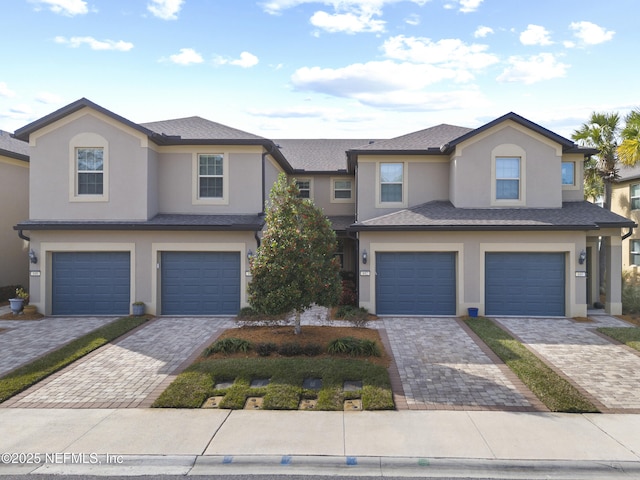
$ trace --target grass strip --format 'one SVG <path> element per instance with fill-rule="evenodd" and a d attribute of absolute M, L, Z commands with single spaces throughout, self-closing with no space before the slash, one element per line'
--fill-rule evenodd
<path fill-rule="evenodd" d="M 630 327 L 603 327 L 596 330 L 636 350 L 640 351 L 640 328 Z"/>
<path fill-rule="evenodd" d="M 465 319 L 466 323 L 547 407 L 554 412 L 569 412 L 573 413 L 598 412 L 598 409 L 565 379 L 556 373 L 523 345 L 489 319 L 482 317 Z"/>
<path fill-rule="evenodd" d="M 344 399 L 362 398 L 364 410 L 385 410 L 394 409 L 390 380 L 386 368 L 361 360 L 354 359 L 310 358 L 274 358 L 243 359 L 215 359 L 196 362 L 180 375 L 160 396 L 153 405 L 154 407 L 175 408 L 199 408 L 207 398 L 216 395 L 225 395 L 220 408 L 242 409 L 248 396 L 260 396 L 264 398 L 263 408 L 271 410 L 297 410 L 300 400 L 314 398 L 318 400 L 316 410 L 343 410 Z M 322 388 L 318 390 L 309 390 L 302 387 L 304 378 L 322 378 Z M 343 383 L 348 380 L 363 382 L 363 389 L 352 392 L 343 392 Z M 267 378 L 271 381 L 266 387 L 250 388 L 251 380 Z M 233 385 L 229 388 L 216 390 L 215 384 L 232 381 Z"/>
<path fill-rule="evenodd" d="M 150 317 L 124 317 L 97 329 L 65 345 L 59 349 L 49 353 L 15 370 L 0 378 L 0 403 L 26 389 L 48 376 L 63 368 L 82 357 L 142 324 L 147 321 Z"/>

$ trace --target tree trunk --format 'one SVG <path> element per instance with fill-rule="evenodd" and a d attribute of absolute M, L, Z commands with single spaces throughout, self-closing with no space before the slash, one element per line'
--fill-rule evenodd
<path fill-rule="evenodd" d="M 606 290 L 606 249 L 608 242 L 605 237 L 600 237 L 599 254 L 599 284 L 600 290 L 599 294 Z M 605 178 L 604 185 L 604 195 L 603 208 L 611 212 L 612 196 L 612 183 Z M 600 296 L 596 301 L 600 302 Z"/>
<path fill-rule="evenodd" d="M 296 310 L 295 316 L 294 329 L 294 334 L 299 335 L 301 332 L 301 315 L 300 311 Z"/>

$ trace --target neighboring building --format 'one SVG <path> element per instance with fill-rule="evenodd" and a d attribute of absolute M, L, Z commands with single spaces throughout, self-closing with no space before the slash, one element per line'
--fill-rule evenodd
<path fill-rule="evenodd" d="M 0 213 L 0 287 L 17 285 L 28 286 L 28 246 L 26 242 L 18 237 L 13 229 L 14 225 L 28 217 L 29 213 L 29 147 L 27 143 L 14 138 L 7 132 L 0 130 L 0 203 L 2 207 Z"/>
<path fill-rule="evenodd" d="M 618 183 L 613 184 L 611 210 L 616 213 L 629 219 L 637 224 L 640 219 L 640 166 L 622 167 L 619 172 L 620 178 Z M 623 270 L 640 266 L 640 233 L 635 229 L 631 236 L 623 243 L 622 254 L 622 262 Z"/>
<path fill-rule="evenodd" d="M 389 140 L 271 140 L 196 117 L 143 124 L 133 123 L 83 98 L 15 132 L 16 138 L 30 142 L 32 192 L 30 216 L 13 227 L 31 238 L 31 247 L 40 259 L 32 268 L 30 290 L 32 301 L 47 314 L 126 314 L 133 301 L 145 301 L 149 313 L 173 315 L 232 315 L 248 303 L 249 259 L 258 246 L 264 222 L 263 207 L 273 183 L 281 171 L 297 180 L 302 196 L 313 199 L 330 219 L 338 235 L 343 269 L 358 274 L 360 304 L 375 313 L 394 315 L 462 315 L 472 306 L 489 315 L 586 315 L 587 306 L 597 295 L 596 274 L 595 250 L 599 236 L 610 237 L 606 311 L 620 313 L 621 230 L 635 223 L 582 200 L 582 169 L 584 156 L 595 153 L 512 113 L 474 130 L 443 125 Z"/>

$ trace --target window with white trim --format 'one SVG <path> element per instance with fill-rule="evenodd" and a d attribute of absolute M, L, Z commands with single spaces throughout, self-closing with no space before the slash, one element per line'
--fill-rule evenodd
<path fill-rule="evenodd" d="M 76 155 L 76 172 L 77 178 L 76 183 L 77 195 L 103 195 L 104 191 L 104 148 L 80 147 L 75 149 Z"/>
<path fill-rule="evenodd" d="M 298 198 L 302 198 L 307 199 L 311 198 L 311 181 L 307 179 L 303 180 L 297 180 L 296 182 L 299 192 Z"/>
<path fill-rule="evenodd" d="M 332 181 L 333 189 L 332 200 L 337 201 L 350 201 L 353 196 L 352 191 L 353 181 L 349 179 L 335 179 Z"/>
<path fill-rule="evenodd" d="M 198 157 L 198 198 L 205 199 L 209 198 L 216 199 L 224 198 L 224 156 L 221 154 L 200 154 Z"/>
<path fill-rule="evenodd" d="M 631 240 L 630 243 L 630 264 L 635 265 L 640 265 L 640 240 Z"/>
<path fill-rule="evenodd" d="M 635 210 L 640 209 L 640 184 L 632 184 L 634 185 L 630 185 L 630 205 L 632 210 Z"/>
<path fill-rule="evenodd" d="M 519 157 L 496 157 L 496 200 L 520 200 L 520 182 L 521 166 Z"/>
<path fill-rule="evenodd" d="M 380 203 L 403 203 L 404 163 L 381 163 L 379 168 L 380 182 Z"/>
<path fill-rule="evenodd" d="M 575 162 L 562 162 L 561 169 L 562 186 L 575 186 Z"/>

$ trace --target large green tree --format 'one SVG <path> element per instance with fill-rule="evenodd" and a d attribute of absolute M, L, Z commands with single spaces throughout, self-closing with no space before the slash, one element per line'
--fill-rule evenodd
<path fill-rule="evenodd" d="M 301 333 L 300 314 L 315 304 L 328 307 L 338 304 L 341 292 L 340 265 L 334 254 L 336 250 L 336 237 L 329 221 L 324 215 L 310 200 L 299 198 L 299 191 L 294 180 L 288 181 L 285 175 L 281 174 L 271 191 L 266 211 L 266 229 L 256 255 L 252 261 L 251 270 L 253 278 L 248 288 L 250 306 L 257 311 L 269 315 L 277 315 L 295 313 L 295 333 Z"/>

